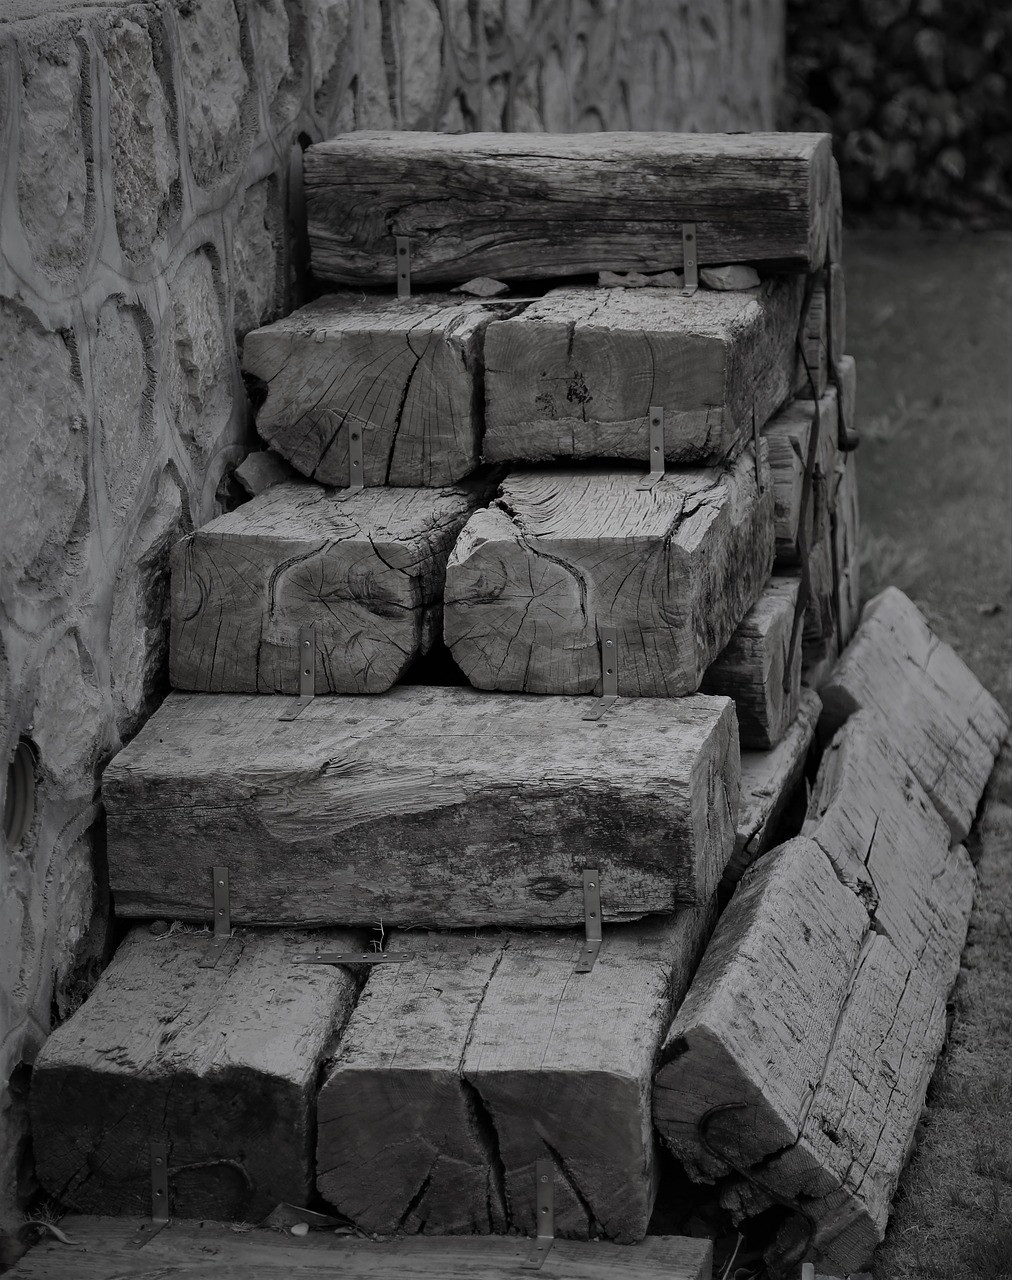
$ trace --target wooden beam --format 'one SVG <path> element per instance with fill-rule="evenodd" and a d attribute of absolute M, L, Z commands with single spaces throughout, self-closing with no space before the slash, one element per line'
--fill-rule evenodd
<path fill-rule="evenodd" d="M 172 551 L 170 681 L 179 690 L 299 694 L 303 652 L 299 645 L 300 626 L 314 627 L 315 693 L 380 693 L 400 678 L 415 659 L 429 649 L 440 628 L 446 558 L 469 515 L 487 495 L 485 486 L 471 482 L 443 490 L 377 488 L 346 495 L 303 480 L 276 484 L 256 498 L 178 541 Z"/>
<path fill-rule="evenodd" d="M 835 212 L 830 139 L 826 134 L 726 134 L 607 133 L 560 135 L 494 133 L 454 135 L 414 132 L 359 131 L 309 147 L 304 156 L 304 179 L 313 272 L 318 279 L 353 285 L 391 285 L 396 281 L 395 236 L 410 238 L 412 281 L 422 284 L 465 281 L 479 274 L 505 280 L 592 274 L 602 270 L 652 272 L 682 267 L 682 226 L 693 223 L 699 264 L 750 263 L 804 270 L 822 268 Z"/>
<path fill-rule="evenodd" d="M 914 604 L 899 590 L 890 586 L 866 605 L 856 635 L 819 691 L 825 705 L 819 730 L 828 738 L 855 710 L 877 708 L 889 725 L 893 743 L 949 826 L 953 840 L 964 840 L 1009 724 L 1008 715 L 950 647 L 938 639 Z"/>
<path fill-rule="evenodd" d="M 448 561 L 444 609 L 444 638 L 457 664 L 477 688 L 544 693 L 602 693 L 603 673 L 598 627 L 609 624 L 617 629 L 617 679 L 619 695 L 669 697 L 697 691 L 706 669 L 724 647 L 768 580 L 773 558 L 773 488 L 762 449 L 762 492 L 757 491 L 755 457 L 749 450 L 728 468 L 672 472 L 646 490 L 641 473 L 611 471 L 519 471 L 507 477 L 493 506 L 471 517 Z"/>
<path fill-rule="evenodd" d="M 287 934 L 242 932 L 233 937 L 214 968 L 198 967 L 210 944 L 210 934 L 175 931 L 159 936 L 137 928 L 127 936 L 85 1004 L 48 1037 L 34 1065 L 30 1099 L 36 1170 L 41 1184 L 61 1203 L 83 1211 L 144 1217 L 151 1212 L 150 1142 L 167 1142 L 172 1216 L 259 1220 L 280 1201 L 305 1204 L 313 1191 L 316 1081 L 323 1062 L 331 1051 L 355 1003 L 357 982 L 346 968 L 293 965 L 292 955 L 315 946 L 361 949 L 361 936 L 344 933 Z"/>
<path fill-rule="evenodd" d="M 247 334 L 243 349 L 243 369 L 266 386 L 266 399 L 257 412 L 256 425 L 260 436 L 304 475 L 327 485 L 347 486 L 351 479 L 349 450 L 353 433 L 360 435 L 363 484 L 442 487 L 468 475 L 479 463 L 482 415 L 482 339 L 489 320 L 513 313 L 516 305 L 441 295 L 399 299 L 340 294 L 324 297 L 270 325 Z"/>
<path fill-rule="evenodd" d="M 536 1161 L 553 1162 L 556 1235 L 632 1242 L 645 1237 L 658 1183 L 649 1097 L 654 1058 L 715 920 L 715 903 L 710 906 L 606 931 L 601 953 L 590 973 L 573 973 L 585 939 L 582 933 L 398 934 L 387 945 L 412 952 L 411 961 L 372 973 L 319 1097 L 318 1186 L 324 1198 L 365 1232 L 537 1232 Z"/>
<path fill-rule="evenodd" d="M 794 398 L 764 426 L 762 434 L 768 448 L 775 495 L 776 560 L 780 566 L 796 565 L 799 561 L 798 547 L 805 467 L 815 415 L 813 401 Z M 819 429 L 805 529 L 809 548 L 828 530 L 830 509 L 834 493 L 832 481 L 838 457 L 839 399 L 836 387 L 830 387 L 818 403 Z"/>
<path fill-rule="evenodd" d="M 510 462 L 576 458 L 625 458 L 650 463 L 650 407 L 662 408 L 665 455 L 668 467 L 713 463 L 738 453 L 791 393 L 795 346 L 803 287 L 801 276 L 767 281 L 760 289 L 725 293 L 700 290 L 690 298 L 673 289 L 640 290 L 581 288 L 555 289 L 517 315 L 490 324 L 486 332 L 486 429 L 482 451 L 488 461 Z"/>
<path fill-rule="evenodd" d="M 157 916 L 202 921 L 210 917 L 210 866 L 231 866 L 232 919 L 239 923 L 425 924 L 436 928 L 494 924 L 570 926 L 583 922 L 582 872 L 589 864 L 601 870 L 604 921 L 626 920 L 710 900 L 733 846 L 739 787 L 739 749 L 733 704 L 725 698 L 622 699 L 598 722 L 583 719 L 590 700 L 483 695 L 467 688 L 397 687 L 381 697 L 316 698 L 294 721 L 279 721 L 279 700 L 254 696 L 173 694 L 105 771 L 102 790 L 107 813 L 110 877 L 119 916 Z"/>
<path fill-rule="evenodd" d="M 766 750 L 779 743 L 796 716 L 801 684 L 801 645 L 795 645 L 792 655 L 790 643 L 799 590 L 799 583 L 793 578 L 775 577 L 770 580 L 759 599 L 736 629 L 729 643 L 705 672 L 701 688 L 702 692 L 726 695 L 734 699 L 738 718 L 740 743 L 743 748 Z"/>
<path fill-rule="evenodd" d="M 857 464 L 852 454 L 843 454 L 838 460 L 834 471 L 831 522 L 834 561 L 836 616 L 839 649 L 843 650 L 850 641 L 858 625 L 860 613 L 860 559 L 859 538 L 860 530 Z"/>

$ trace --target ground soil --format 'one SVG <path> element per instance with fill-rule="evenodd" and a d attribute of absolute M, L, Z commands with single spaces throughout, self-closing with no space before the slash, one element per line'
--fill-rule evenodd
<path fill-rule="evenodd" d="M 849 352 L 857 359 L 863 599 L 891 581 L 917 601 L 938 634 L 953 645 L 988 688 L 1012 713 L 1012 235 L 865 233 L 851 233 L 846 250 Z M 959 981 L 953 996 L 951 1038 L 931 1085 L 914 1155 L 901 1181 L 886 1241 L 875 1257 L 874 1280 L 983 1280 L 1012 1276 L 1012 762 L 1012 750 L 1006 742 L 969 843 L 981 880 Z"/>

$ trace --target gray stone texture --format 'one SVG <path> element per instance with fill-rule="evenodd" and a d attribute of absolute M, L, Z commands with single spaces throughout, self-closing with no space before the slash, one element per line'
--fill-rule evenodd
<path fill-rule="evenodd" d="M 53 1024 L 80 1003 L 106 957 L 109 912 L 98 787 L 104 764 L 142 724 L 166 689 L 168 551 L 179 534 L 218 515 L 226 478 L 254 444 L 236 350 L 246 332 L 292 307 L 301 285 L 293 270 L 291 157 L 302 141 L 356 128 L 521 129 L 772 128 L 782 64 L 783 0 L 263 0 L 7 0 L 0 17 L 0 767 L 25 737 L 37 753 L 35 818 L 16 847 L 0 845 L 0 1228 L 17 1217 L 17 1195 L 29 1190 L 23 1089 L 16 1086 Z"/>

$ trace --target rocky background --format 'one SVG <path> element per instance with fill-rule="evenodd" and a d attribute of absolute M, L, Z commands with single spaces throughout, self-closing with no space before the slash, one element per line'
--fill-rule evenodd
<path fill-rule="evenodd" d="M 0 16 L 0 785 L 4 793 L 5 829 L 0 855 L 0 1226 L 11 1224 L 32 1184 L 24 1099 L 31 1063 L 48 1031 L 82 1001 L 109 952 L 112 919 L 104 875 L 100 777 L 106 762 L 137 730 L 165 692 L 167 554 L 177 535 L 217 515 L 252 433 L 238 356 L 244 333 L 298 303 L 306 287 L 299 203 L 302 146 L 332 133 L 358 128 L 723 130 L 773 128 L 782 79 L 783 0 L 152 0 L 148 3 L 6 0 Z"/>
<path fill-rule="evenodd" d="M 787 0 L 788 81 L 780 127 L 833 133 L 848 222 L 860 225 L 1007 227 L 1012 225 L 1012 4 L 987 0 Z"/>

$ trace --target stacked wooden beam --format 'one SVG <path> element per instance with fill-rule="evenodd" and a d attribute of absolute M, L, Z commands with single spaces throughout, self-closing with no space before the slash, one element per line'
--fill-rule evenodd
<path fill-rule="evenodd" d="M 132 1213 L 144 1202 L 148 1144 L 165 1142 L 176 1213 L 256 1216 L 278 1199 L 304 1205 L 313 1193 L 368 1233 L 538 1233 L 542 1177 L 552 1182 L 556 1235 L 642 1242 L 658 1190 L 655 1126 L 695 1177 L 724 1177 L 723 1195 L 741 1217 L 811 1194 L 811 1245 L 851 1259 L 879 1229 L 882 1196 L 938 1038 L 938 1011 L 957 964 L 974 878 L 958 839 L 986 778 L 1001 727 L 980 687 L 970 723 L 959 718 L 971 677 L 898 606 L 874 602 L 847 657 L 830 669 L 856 622 L 856 483 L 852 456 L 854 367 L 844 356 L 838 189 L 826 137 L 800 135 L 511 137 L 353 134 L 310 149 L 305 162 L 310 235 L 317 278 L 359 291 L 328 296 L 246 339 L 246 371 L 264 387 L 257 425 L 273 452 L 248 470 L 252 500 L 185 538 L 173 551 L 171 677 L 176 691 L 104 773 L 110 878 L 120 917 L 191 922 L 131 934 L 91 999 L 43 1048 L 32 1085 L 41 1178 L 49 1190 L 89 1212 Z M 848 1101 L 846 1074 L 864 1067 L 864 1023 L 892 1019 L 919 1039 L 890 1104 L 890 1144 L 874 1152 L 858 1127 L 888 1075 L 864 1072 L 862 1099 Z M 458 293 L 364 294 L 397 281 L 448 288 L 478 271 L 550 285 L 493 304 Z M 813 1127 L 810 1080 L 858 1168 L 847 1173 Z M 426 683 L 424 657 L 441 642 L 472 688 Z M 232 939 L 192 931 L 213 914 L 240 928 Z M 805 773 L 815 783 L 801 840 L 774 848 L 803 822 Z M 952 698 L 932 694 L 927 670 L 953 680 Z M 833 741 L 816 776 L 817 722 Z M 599 272 L 598 286 L 550 281 Z M 109 1098 L 99 1118 L 80 1099 Z M 791 1251 L 790 1222 L 772 1260 Z"/>

